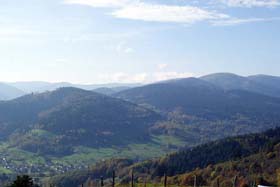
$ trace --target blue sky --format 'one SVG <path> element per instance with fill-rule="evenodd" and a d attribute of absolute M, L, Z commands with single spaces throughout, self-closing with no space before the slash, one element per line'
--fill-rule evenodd
<path fill-rule="evenodd" d="M 243 75 L 262 74 L 280 75 L 280 34 L 280 0 L 203 0 L 199 1 L 189 0 L 53 0 L 27 0 L 23 1 L 13 0 L 0 0 L 0 81 L 6 82 L 38 80 L 56 82 L 64 81 L 76 83 L 140 82 L 150 82 L 173 78 L 203 75 L 216 72 L 230 72 Z"/>

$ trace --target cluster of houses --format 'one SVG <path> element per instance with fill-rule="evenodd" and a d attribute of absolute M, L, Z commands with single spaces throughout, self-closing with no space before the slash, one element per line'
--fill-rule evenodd
<path fill-rule="evenodd" d="M 66 164 L 64 165 L 60 163 L 54 163 L 50 161 L 47 161 L 43 164 L 36 164 L 36 166 L 34 166 L 31 164 L 22 162 L 18 163 L 10 161 L 7 158 L 3 157 L 0 160 L 0 167 L 1 167 L 7 171 L 7 174 L 11 172 L 11 173 L 24 174 L 39 174 L 39 172 L 41 176 L 45 174 L 48 175 L 62 174 L 63 173 L 74 170 L 79 170 L 88 168 L 88 165 L 80 165 Z"/>

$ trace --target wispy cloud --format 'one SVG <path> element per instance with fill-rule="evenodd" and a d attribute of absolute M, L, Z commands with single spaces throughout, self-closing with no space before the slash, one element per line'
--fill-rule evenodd
<path fill-rule="evenodd" d="M 202 8 L 191 6 L 180 6 L 162 5 L 142 3 L 139 3 L 127 6 L 126 6 L 113 12 L 112 14 L 114 17 L 127 19 L 147 21 L 162 22 L 188 23 L 192 23 L 207 20 L 225 19 L 229 17 L 228 15 L 202 9 Z"/>
<path fill-rule="evenodd" d="M 221 0 L 219 1 L 231 7 L 273 7 L 278 6 L 280 5 L 280 1 L 278 0 Z"/>
<path fill-rule="evenodd" d="M 155 72 L 153 75 L 153 79 L 156 81 L 160 81 L 172 79 L 183 78 L 191 77 L 195 75 L 194 74 L 189 72 L 177 72 L 173 71 L 171 72 Z"/>
<path fill-rule="evenodd" d="M 121 72 L 104 74 L 105 73 L 98 75 L 98 80 L 104 82 L 111 82 L 130 83 L 148 83 L 155 82 L 172 79 L 181 78 L 185 78 L 194 76 L 194 74 L 189 72 L 184 72 L 169 71 L 165 72 L 149 72 L 151 73 L 146 72 L 133 74 Z"/>
<path fill-rule="evenodd" d="M 115 73 L 104 73 L 97 75 L 97 77 L 98 81 L 102 82 L 106 82 L 110 83 L 110 82 L 127 83 L 139 83 L 146 82 L 147 78 L 148 78 L 148 74 L 146 73 L 142 73 L 132 74 L 121 72 L 117 72 Z"/>
<path fill-rule="evenodd" d="M 148 21 L 153 22 L 164 22 L 187 23 L 191 23 L 208 20 L 224 19 L 229 17 L 228 15 L 204 9 L 199 7 L 193 6 L 182 6 L 168 5 L 147 3 L 141 2 L 137 0 L 80 0 L 64 0 L 64 3 L 69 4 L 77 4 L 91 6 L 97 8 L 113 8 L 111 15 L 117 18 L 136 20 Z"/>
<path fill-rule="evenodd" d="M 217 26 L 232 26 L 242 24 L 248 23 L 261 22 L 267 22 L 276 21 L 280 21 L 280 17 L 276 17 L 272 18 L 254 18 L 242 19 L 234 18 L 226 20 L 222 20 L 214 21 L 213 20 L 212 25 Z"/>
<path fill-rule="evenodd" d="M 279 18 L 236 18 L 224 13 L 200 7 L 196 4 L 189 6 L 170 5 L 164 4 L 157 4 L 144 2 L 140 0 L 64 0 L 64 3 L 69 4 L 77 4 L 95 7 L 96 8 L 110 8 L 112 9 L 109 15 L 121 19 L 135 20 L 151 22 L 166 22 L 170 23 L 191 24 L 204 21 L 210 23 L 215 26 L 223 26 L 236 25 L 248 23 L 274 21 L 279 20 Z M 216 0 L 231 7 L 274 7 L 280 5 L 280 0 Z"/>

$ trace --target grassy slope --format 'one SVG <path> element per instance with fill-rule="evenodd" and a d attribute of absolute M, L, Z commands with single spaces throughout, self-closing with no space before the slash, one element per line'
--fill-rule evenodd
<path fill-rule="evenodd" d="M 50 162 L 53 166 L 58 165 L 69 166 L 67 165 L 84 166 L 91 165 L 99 161 L 114 158 L 118 158 L 143 159 L 148 159 L 163 156 L 169 152 L 173 152 L 179 147 L 181 147 L 185 145 L 181 139 L 171 136 L 153 136 L 153 142 L 146 144 L 130 144 L 124 147 L 93 148 L 81 146 L 75 147 L 75 152 L 74 154 L 62 157 L 43 157 L 38 154 L 30 152 L 17 148 L 8 146 L 10 145 L 6 143 L 0 144 L 0 155 L 15 166 L 17 167 L 34 165 L 41 166 L 45 165 Z M 51 137 L 53 135 L 45 131 L 39 130 L 34 130 L 30 133 L 34 136 L 47 136 Z M 12 170 L 7 171 L 3 169 L 0 169 L 0 174 L 7 173 L 7 172 L 11 174 Z M 49 172 L 47 167 L 45 173 Z"/>

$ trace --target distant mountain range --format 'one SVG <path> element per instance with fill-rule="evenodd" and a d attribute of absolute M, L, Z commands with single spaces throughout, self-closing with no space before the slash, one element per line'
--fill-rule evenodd
<path fill-rule="evenodd" d="M 25 94 L 24 92 L 17 88 L 3 83 L 0 83 L 0 100 L 8 100 L 16 98 L 21 96 Z"/>
<path fill-rule="evenodd" d="M 125 90 L 127 90 L 131 88 L 132 88 L 134 87 L 120 86 L 118 87 L 103 87 L 97 88 L 93 90 L 92 91 L 106 95 L 110 95 L 109 96 Z M 135 87 L 137 87 L 136 85 Z"/>
<path fill-rule="evenodd" d="M 50 91 L 39 93 L 32 93 L 10 100 L 0 102 L 0 156 L 4 157 L 9 166 L 9 172 L 18 172 L 16 168 L 24 168 L 31 163 L 40 166 L 40 170 L 53 173 L 65 172 L 69 165 L 76 167 L 84 167 L 105 158 L 116 158 L 125 157 L 138 160 L 157 157 L 179 149 L 193 147 L 211 141 L 231 136 L 264 131 L 268 129 L 280 126 L 280 99 L 277 91 L 279 78 L 261 75 L 248 77 L 241 77 L 236 75 L 223 73 L 210 75 L 199 78 L 189 78 L 164 81 L 147 85 L 112 85 L 95 89 L 91 86 L 88 90 L 72 87 L 66 87 L 55 89 L 48 84 L 44 84 Z M 33 83 L 33 89 L 41 90 L 42 83 Z M 20 160 L 15 159 L 15 155 L 21 155 Z M 57 87 L 68 85 L 64 82 Z"/>
<path fill-rule="evenodd" d="M 48 91 L 53 91 L 59 88 L 68 87 L 73 87 L 82 89 L 87 90 L 93 90 L 96 92 L 108 95 L 108 94 L 112 94 L 123 90 L 139 86 L 141 86 L 141 84 L 134 83 L 132 84 L 112 83 L 108 84 L 74 84 L 66 82 L 54 83 L 45 82 L 39 81 L 34 81 L 32 82 L 24 82 L 4 83 L 0 83 L 0 100 L 10 100 L 22 96 L 26 94 L 35 93 L 42 93 Z"/>
<path fill-rule="evenodd" d="M 47 91 L 52 91 L 58 88 L 65 87 L 74 87 L 87 90 L 93 90 L 102 94 L 111 95 L 124 90 L 131 88 L 143 86 L 143 84 L 136 83 L 126 84 L 117 83 L 105 84 L 74 84 L 66 82 L 54 83 L 45 82 L 41 81 L 35 81 L 31 82 L 25 82 L 3 83 L 0 84 L 0 100 L 9 100 L 30 93 L 41 93 Z M 279 85 L 280 81 L 280 77 L 265 75 L 257 75 L 245 77 L 229 73 L 217 73 L 208 75 L 198 78 L 199 79 L 206 81 L 222 89 L 227 90 L 242 90 L 266 95 L 274 97 L 279 97 L 280 87 Z M 168 80 L 163 82 L 169 82 Z"/>
<path fill-rule="evenodd" d="M 9 83 L 9 85 L 13 86 L 25 92 L 26 93 L 32 93 L 32 92 L 36 93 L 40 92 L 39 93 L 47 91 L 51 91 L 55 90 L 59 88 L 66 87 L 74 87 L 87 90 L 92 90 L 100 88 L 116 89 L 117 91 L 118 89 L 123 90 L 120 88 L 129 88 L 139 86 L 142 84 L 133 83 L 129 84 L 116 83 L 102 84 L 74 84 L 66 82 L 52 83 L 46 82 L 42 82 L 36 81 L 34 82 L 21 82 Z"/>
<path fill-rule="evenodd" d="M 201 79 L 209 82 L 226 90 L 242 90 L 251 92 L 255 92 L 257 93 L 275 97 L 280 97 L 280 77 L 271 76 L 265 75 L 258 75 L 246 77 L 239 76 L 234 74 L 226 73 L 216 73 L 218 74 L 213 74 L 202 77 L 201 78 Z"/>

